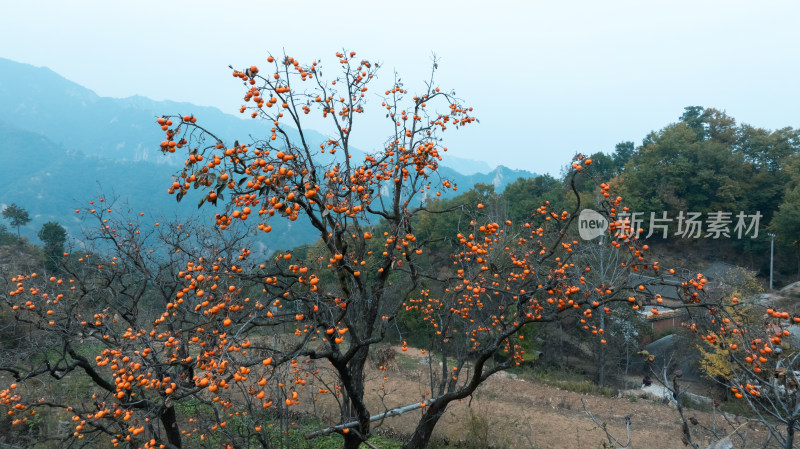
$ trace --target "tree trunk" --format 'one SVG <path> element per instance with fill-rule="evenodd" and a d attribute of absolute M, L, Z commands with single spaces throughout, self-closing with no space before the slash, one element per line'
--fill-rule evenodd
<path fill-rule="evenodd" d="M 630 362 L 629 345 L 626 341 L 626 355 L 625 376 L 625 385 L 627 386 L 629 370 Z"/>
<path fill-rule="evenodd" d="M 784 449 L 793 449 L 794 432 L 795 420 L 789 420 L 787 423 L 787 434 L 786 439 L 784 443 Z"/>
<path fill-rule="evenodd" d="M 177 422 L 174 406 L 168 406 L 161 411 L 160 419 L 164 427 L 168 441 L 171 445 L 177 448 L 182 448 L 181 434 Z"/>
<path fill-rule="evenodd" d="M 605 344 L 599 342 L 598 349 L 598 361 L 597 365 L 598 367 L 597 380 L 600 387 L 604 386 L 605 378 L 606 352 Z M 605 314 L 600 314 L 600 328 L 604 330 L 605 326 Z"/>
<path fill-rule="evenodd" d="M 354 413 L 358 424 L 355 432 L 349 432 L 343 435 L 345 440 L 344 445 L 344 449 L 356 449 L 360 446 L 362 439 L 368 437 L 371 423 L 369 411 L 364 402 L 364 379 L 363 370 L 368 357 L 369 346 L 364 346 L 359 349 L 346 365 L 338 369 L 340 377 L 344 385 L 347 394 L 349 398 L 349 410 Z M 346 422 L 349 417 L 342 416 L 343 422 Z"/>
<path fill-rule="evenodd" d="M 421 419 L 409 441 L 404 447 L 404 449 L 424 449 L 428 447 L 433 430 L 446 409 L 447 402 L 434 401 L 428 408 Z"/>
<path fill-rule="evenodd" d="M 358 449 L 362 441 L 355 433 L 351 432 L 344 435 L 344 442 L 343 449 Z"/>

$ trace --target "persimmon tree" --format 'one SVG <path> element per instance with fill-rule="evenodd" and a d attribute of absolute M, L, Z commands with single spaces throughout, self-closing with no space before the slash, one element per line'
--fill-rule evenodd
<path fill-rule="evenodd" d="M 789 329 L 800 322 L 800 316 L 763 305 L 757 295 L 747 293 L 753 288 L 752 275 L 738 274 L 738 279 L 711 288 L 703 275 L 700 274 L 684 283 L 697 294 L 697 305 L 702 304 L 701 312 L 691 314 L 685 324 L 692 334 L 699 338 L 706 369 L 719 374 L 713 379 L 729 390 L 735 401 L 744 401 L 755 416 L 765 425 L 769 432 L 765 447 L 770 444 L 785 448 L 794 448 L 795 433 L 800 427 L 800 369 L 798 342 Z"/>
<path fill-rule="evenodd" d="M 800 316 L 765 304 L 759 293 L 763 289 L 752 273 L 738 267 L 711 281 L 701 273 L 676 275 L 674 269 L 669 270 L 670 276 L 650 280 L 641 286 L 647 289 L 647 284 L 676 286 L 684 301 L 678 305 L 660 305 L 664 307 L 683 309 L 686 313 L 682 323 L 701 354 L 700 369 L 727 390 L 734 401 L 742 401 L 767 431 L 762 441 L 756 443 L 763 447 L 795 448 L 795 432 L 799 429 L 800 411 L 798 387 L 800 380 L 798 341 L 791 331 L 800 321 Z M 687 391 L 679 382 L 682 372 L 672 369 L 674 360 L 658 360 L 654 355 L 644 353 L 654 378 L 672 394 L 682 425 L 682 440 L 684 444 L 698 449 L 706 445 L 699 443 L 691 428 L 698 425 L 697 418 L 686 416 L 679 400 Z M 738 424 L 725 418 L 728 429 L 727 435 L 715 427 L 700 427 L 701 437 L 732 447 L 731 440 L 737 438 L 749 444 L 748 437 Z"/>
<path fill-rule="evenodd" d="M 0 392 L 0 402 L 9 408 L 8 418 L 17 426 L 44 415 L 70 423 L 73 430 L 61 435 L 38 435 L 42 439 L 72 440 L 69 444 L 92 447 L 114 444 L 150 446 L 150 440 L 159 441 L 162 447 L 181 447 L 182 438 L 192 433 L 181 428 L 187 418 L 178 416 L 175 405 L 182 402 L 211 400 L 194 394 L 199 390 L 187 360 L 188 348 L 175 340 L 189 330 L 213 340 L 219 339 L 219 329 L 201 329 L 195 312 L 171 314 L 172 306 L 183 302 L 183 279 L 197 267 L 193 262 L 217 264 L 240 257 L 243 233 L 200 228 L 172 222 L 147 227 L 100 198 L 88 208 L 76 211 L 95 223 L 82 239 L 83 247 L 74 250 L 77 254 L 64 253 L 57 275 L 32 272 L 15 274 L 9 279 L 11 288 L 3 298 L 17 320 L 19 338 L 15 345 L 4 348 L 0 371 L 13 379 Z M 76 389 L 84 391 L 85 396 L 74 396 Z M 219 289 L 230 287 L 222 280 Z"/>
<path fill-rule="evenodd" d="M 291 253 L 281 254 L 263 271 L 262 302 L 289 310 L 267 316 L 264 325 L 294 320 L 296 339 L 288 348 L 268 348 L 274 365 L 300 358 L 328 360 L 341 387 L 341 424 L 317 433 L 341 432 L 347 447 L 356 447 L 369 436 L 371 421 L 424 406 L 425 412 L 407 446 L 425 447 L 440 416 L 450 402 L 467 397 L 492 374 L 513 365 L 518 347 L 508 340 L 528 322 L 556 319 L 560 314 L 592 304 L 585 296 L 579 303 L 568 297 L 582 290 L 577 285 L 585 267 L 576 268 L 568 256 L 577 241 L 566 241 L 566 233 L 576 214 L 564 211 L 550 212 L 545 205 L 533 216 L 543 224 L 527 223 L 508 237 L 510 222 L 470 220 L 461 235 L 454 264 L 461 267 L 450 276 L 434 276 L 420 271 L 420 261 L 426 242 L 417 240 L 414 230 L 415 217 L 428 212 L 420 196 L 451 185 L 436 174 L 440 157 L 439 135 L 449 126 L 464 126 L 474 120 L 454 96 L 439 89 L 431 78 L 423 92 L 411 98 L 398 79 L 383 94 L 381 108 L 386 108 L 389 136 L 382 149 L 356 163 L 349 139 L 357 117 L 365 111 L 367 90 L 378 65 L 339 53 L 342 75 L 331 81 L 321 81 L 318 62 L 305 65 L 290 57 L 269 60 L 272 69 L 264 74 L 256 65 L 233 73 L 246 84 L 245 100 L 252 103 L 241 110 L 269 121 L 270 137 L 243 145 L 236 141 L 232 146 L 189 116 L 160 118 L 168 139 L 161 143 L 165 153 L 186 145 L 190 154 L 180 178 L 171 188 L 181 198 L 192 186 L 205 188 L 202 199 L 214 203 L 228 195 L 227 210 L 215 218 L 222 229 L 236 220 L 256 221 L 252 226 L 267 233 L 276 213 L 290 220 L 307 219 L 319 233 L 323 247 L 316 259 L 293 262 Z M 365 401 L 364 372 L 370 346 L 383 341 L 401 309 L 421 312 L 442 337 L 436 350 L 442 361 L 442 373 L 432 387 L 438 396 L 373 417 Z M 331 121 L 332 138 L 316 145 L 306 139 L 304 116 L 314 111 Z M 513 355 L 504 362 L 487 366 L 487 361 L 503 348 Z M 260 321 L 250 317 L 245 324 L 231 320 L 234 329 L 245 329 Z M 326 163 L 318 154 L 327 152 L 342 155 Z M 381 222 L 378 244 L 372 243 L 374 226 Z M 423 280 L 442 284 L 430 289 L 423 286 Z M 461 370 L 466 368 L 462 384 L 458 381 Z M 451 372 L 449 358 L 457 363 Z M 430 112 L 440 103 L 440 112 Z"/>
<path fill-rule="evenodd" d="M 255 66 L 233 73 L 246 84 L 244 113 L 267 120 L 270 131 L 265 138 L 246 144 L 230 143 L 198 125 L 194 116 L 160 118 L 168 135 L 161 148 L 166 152 L 185 145 L 190 153 L 186 167 L 171 189 L 180 197 L 193 185 L 205 187 L 204 200 L 215 203 L 227 196 L 228 211 L 215 217 L 223 230 L 235 220 L 245 220 L 260 231 L 269 232 L 271 219 L 308 220 L 319 234 L 326 254 L 314 260 L 292 263 L 292 253 L 280 254 L 258 274 L 263 284 L 261 303 L 279 309 L 264 316 L 230 323 L 238 331 L 257 325 L 270 326 L 290 321 L 296 325 L 297 338 L 284 348 L 269 347 L 275 366 L 301 357 L 328 360 L 340 385 L 342 421 L 354 418 L 358 424 L 340 429 L 347 447 L 356 447 L 370 434 L 371 416 L 364 398 L 364 371 L 371 345 L 383 341 L 405 298 L 418 289 L 421 277 L 416 260 L 422 253 L 422 242 L 416 242 L 412 222 L 425 209 L 421 198 L 442 188 L 456 188 L 436 174 L 441 154 L 440 134 L 447 129 L 468 125 L 475 120 L 454 95 L 436 86 L 432 75 L 421 94 L 411 96 L 397 77 L 373 107 L 386 114 L 389 136 L 382 149 L 357 161 L 349 140 L 359 116 L 367 109 L 368 91 L 379 65 L 350 54 L 338 53 L 341 74 L 333 80 L 322 81 L 318 60 L 305 65 L 289 56 L 267 59 L 271 69 L 264 73 Z M 313 111 L 331 124 L 331 138 L 323 142 L 309 142 L 304 117 Z M 380 221 L 384 230 L 380 242 L 374 243 L 372 230 Z"/>

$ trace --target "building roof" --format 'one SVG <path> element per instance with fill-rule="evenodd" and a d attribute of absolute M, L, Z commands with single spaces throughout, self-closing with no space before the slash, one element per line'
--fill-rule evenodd
<path fill-rule="evenodd" d="M 732 276 L 738 277 L 742 272 L 754 275 L 755 271 L 742 267 L 719 261 L 715 261 L 701 272 L 709 281 L 716 281 L 718 282 Z"/>

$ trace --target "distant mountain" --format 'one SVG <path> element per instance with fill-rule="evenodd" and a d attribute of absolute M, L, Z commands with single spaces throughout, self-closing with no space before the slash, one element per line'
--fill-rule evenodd
<path fill-rule="evenodd" d="M 175 155 L 172 160 L 157 153 L 157 144 L 164 139 L 163 131 L 155 124 L 156 118 L 166 114 L 193 114 L 202 118 L 203 122 L 224 137 L 261 136 L 265 131 L 262 123 L 223 113 L 218 109 L 168 101 L 156 101 L 139 96 L 120 99 L 97 96 L 94 92 L 68 80 L 46 68 L 39 68 L 0 58 L 0 120 L 24 130 L 44 135 L 66 149 L 118 160 L 183 163 Z M 312 131 L 311 141 L 320 141 L 325 137 Z"/>
<path fill-rule="evenodd" d="M 468 189 L 475 184 L 480 183 L 494 186 L 496 192 L 501 193 L 505 187 L 520 178 L 527 178 L 536 177 L 536 174 L 523 170 L 516 170 L 501 165 L 487 173 L 477 173 L 466 176 L 456 172 L 449 167 L 444 167 L 440 168 L 441 175 L 449 179 L 455 179 L 461 191 L 461 186 L 466 186 Z"/>
<path fill-rule="evenodd" d="M 471 175 L 488 172 L 493 170 L 492 166 L 483 161 L 477 161 L 475 160 L 456 157 L 448 153 L 445 157 L 445 165 L 462 175 Z"/>
<path fill-rule="evenodd" d="M 148 211 L 150 215 L 175 216 L 187 217 L 196 212 L 198 196 L 190 195 L 176 208 L 174 197 L 167 194 L 166 190 L 183 159 L 178 156 L 164 157 L 156 146 L 163 138 L 163 133 L 155 124 L 155 118 L 165 114 L 195 114 L 209 128 L 225 139 L 257 137 L 264 133 L 264 122 L 243 119 L 212 108 L 168 101 L 156 101 L 139 96 L 121 99 L 102 97 L 46 68 L 40 68 L 0 58 L 0 155 L 3 159 L 3 175 L 0 179 L 0 207 L 15 202 L 29 210 L 34 221 L 26 227 L 26 234 L 33 237 L 45 221 L 60 221 L 74 236 L 78 232 L 76 216 L 69 214 L 101 193 L 127 201 L 131 209 Z M 443 161 L 448 165 L 440 167 L 440 175 L 454 182 L 460 194 L 476 183 L 492 184 L 498 192 L 520 177 L 534 177 L 534 173 L 499 166 L 492 171 L 487 163 L 448 156 Z M 285 248 L 315 240 L 317 234 L 299 222 L 277 221 L 264 245 Z M 315 145 L 327 139 L 320 133 L 308 130 L 304 136 Z M 364 154 L 354 150 L 353 159 L 363 159 Z"/>
<path fill-rule="evenodd" d="M 201 118 L 202 122 L 223 137 L 240 139 L 244 136 L 263 136 L 265 132 L 264 123 L 253 120 L 244 120 L 237 116 L 223 113 L 219 109 L 169 101 L 156 101 L 140 96 L 117 98 L 100 97 L 92 91 L 62 77 L 48 68 L 41 68 L 0 58 L 0 120 L 24 130 L 48 136 L 51 140 L 67 149 L 119 160 L 183 163 L 175 157 L 171 160 L 156 152 L 156 143 L 163 140 L 163 133 L 154 123 L 155 119 L 165 114 L 193 114 Z M 492 170 L 488 163 L 448 155 L 446 164 L 460 174 L 469 175 Z M 327 139 L 320 133 L 309 131 L 306 137 L 317 144 Z"/>
<path fill-rule="evenodd" d="M 36 242 L 36 234 L 43 224 L 49 221 L 56 221 L 62 224 L 73 237 L 80 234 L 81 221 L 73 210 L 89 207 L 89 202 L 102 197 L 110 201 L 116 199 L 114 209 L 124 208 L 134 214 L 145 211 L 149 221 L 163 221 L 174 218 L 211 222 L 214 212 L 209 205 L 198 211 L 199 195 L 188 195 L 181 203 L 176 203 L 175 197 L 166 193 L 176 169 L 172 166 L 142 161 L 117 161 L 67 150 L 40 135 L 19 129 L 0 121 L 0 147 L 5 175 L 0 178 L 0 209 L 14 202 L 28 211 L 32 220 L 24 229 L 24 234 Z M 267 249 L 290 248 L 315 239 L 314 230 L 302 221 L 275 220 L 272 224 L 273 230 L 262 242 Z"/>

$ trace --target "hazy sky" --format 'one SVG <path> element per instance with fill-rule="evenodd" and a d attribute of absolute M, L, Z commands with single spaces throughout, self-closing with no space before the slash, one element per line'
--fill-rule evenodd
<path fill-rule="evenodd" d="M 265 63 L 266 54 L 288 54 L 306 62 L 320 57 L 324 68 L 336 64 L 334 54 L 344 48 L 357 51 L 360 57 L 385 64 L 372 92 L 390 85 L 393 69 L 400 74 L 411 92 L 429 75 L 432 51 L 440 57 L 438 85 L 452 89 L 472 107 L 481 124 L 444 135 L 454 155 L 555 175 L 575 152 L 612 151 L 617 141 L 632 140 L 638 144 L 648 132 L 676 121 L 688 104 L 720 108 L 741 122 L 772 129 L 800 125 L 800 61 L 798 57 L 800 1 L 608 0 L 530 2 L 405 0 L 401 2 L 285 1 L 19 1 L 3 0 L 0 18 L 0 57 L 47 67 L 103 96 L 122 97 L 138 94 L 152 98 L 192 102 L 235 113 L 242 103 L 243 87 L 230 76 L 229 63 L 237 68 Z M 370 121 L 353 130 L 354 143 L 364 150 L 375 149 L 390 128 L 384 121 Z"/>

